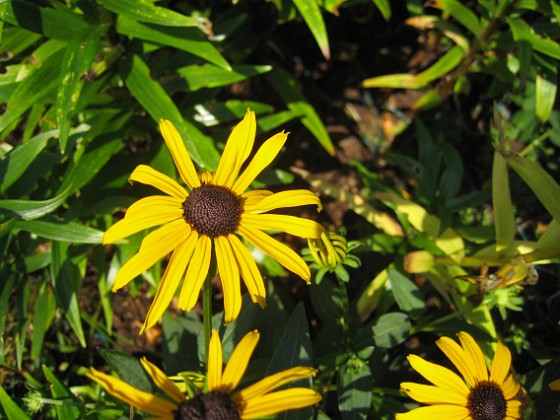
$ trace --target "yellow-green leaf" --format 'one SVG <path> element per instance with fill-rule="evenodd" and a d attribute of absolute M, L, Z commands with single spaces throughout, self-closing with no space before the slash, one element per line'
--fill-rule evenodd
<path fill-rule="evenodd" d="M 326 27 L 318 3 L 314 0 L 292 0 L 295 5 L 302 16 L 313 35 L 323 55 L 326 59 L 330 59 L 330 51 Z"/>
<path fill-rule="evenodd" d="M 507 163 L 503 156 L 496 150 L 494 156 L 492 180 L 492 196 L 495 226 L 496 230 L 496 251 L 499 256 L 509 254 L 513 248 L 513 242 L 515 234 L 515 228 L 514 211 L 511 199 L 509 183 L 508 168 Z"/>

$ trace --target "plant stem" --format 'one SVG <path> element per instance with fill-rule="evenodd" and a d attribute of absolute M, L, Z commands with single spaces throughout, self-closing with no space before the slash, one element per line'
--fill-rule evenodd
<path fill-rule="evenodd" d="M 214 255 L 213 254 L 207 276 L 204 282 L 202 290 L 203 298 L 202 304 L 203 306 L 203 324 L 204 332 L 205 354 L 205 360 L 207 361 L 209 353 L 209 349 L 212 327 L 212 289 L 211 282 L 217 271 L 217 267 Z"/>

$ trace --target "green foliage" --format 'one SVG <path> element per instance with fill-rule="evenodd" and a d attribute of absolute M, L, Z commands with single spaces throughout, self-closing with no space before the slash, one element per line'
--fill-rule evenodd
<path fill-rule="evenodd" d="M 375 0 L 184 2 L 140 0 L 0 0 L 0 417 L 9 419 L 44 418 L 122 418 L 132 415 L 128 406 L 109 396 L 84 375 L 91 366 L 110 372 L 142 391 L 160 393 L 136 356 L 146 354 L 191 395 L 203 386 L 206 364 L 204 322 L 210 322 L 222 338 L 225 362 L 246 332 L 258 330 L 261 338 L 240 386 L 295 366 L 315 366 L 317 375 L 294 384 L 315 389 L 323 398 L 316 406 L 281 414 L 277 418 L 389 419 L 413 406 L 399 389 L 400 382 L 423 379 L 412 375 L 406 356 L 412 352 L 431 360 L 437 337 L 470 331 L 490 358 L 496 338 L 510 347 L 525 392 L 525 418 L 551 418 L 558 413 L 558 394 L 548 389 L 550 381 L 560 378 L 558 318 L 560 245 L 558 64 L 560 59 L 560 7 L 555 0 L 394 2 Z M 291 131 L 282 156 L 254 182 L 253 187 L 273 191 L 308 187 L 322 199 L 325 210 L 317 216 L 312 209 L 304 214 L 328 226 L 325 242 L 309 241 L 301 253 L 312 271 L 309 287 L 261 250 L 249 247 L 267 285 L 266 307 L 258 307 L 245 292 L 241 314 L 234 322 L 224 325 L 222 290 L 214 281 L 211 321 L 197 308 L 186 314 L 174 302 L 159 324 L 142 336 L 137 335 L 168 262 L 165 258 L 119 293 L 111 292 L 116 273 L 137 250 L 148 232 L 142 231 L 108 247 L 102 244 L 103 234 L 134 201 L 154 192 L 141 184 L 130 188 L 127 180 L 136 166 L 144 163 L 177 180 L 172 158 L 156 127 L 161 118 L 172 121 L 199 170 L 214 171 L 232 127 L 249 108 L 257 114 L 257 143 L 282 130 Z M 298 251 L 306 245 L 287 235 L 279 238 Z"/>

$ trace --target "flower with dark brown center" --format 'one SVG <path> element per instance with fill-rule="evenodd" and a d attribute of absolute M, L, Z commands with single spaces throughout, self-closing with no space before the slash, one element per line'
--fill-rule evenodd
<path fill-rule="evenodd" d="M 201 234 L 214 238 L 234 233 L 238 227 L 243 208 L 241 199 L 227 188 L 221 186 L 208 184 L 202 184 L 200 187 L 194 188 L 186 199 L 183 204 L 183 215 L 185 219 L 192 227 L 196 231 Z"/>
<path fill-rule="evenodd" d="M 175 416 L 175 420 L 239 420 L 240 418 L 238 410 L 227 392 L 212 392 L 199 395 L 181 404 Z"/>
<path fill-rule="evenodd" d="M 490 381 L 483 381 L 475 386 L 469 395 L 468 400 L 468 408 L 474 420 L 503 420 L 506 418 L 507 410 L 507 403 L 502 390 L 498 385 Z"/>

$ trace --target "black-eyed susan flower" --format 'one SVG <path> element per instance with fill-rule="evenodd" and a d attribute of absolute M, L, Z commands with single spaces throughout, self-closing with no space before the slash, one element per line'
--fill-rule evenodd
<path fill-rule="evenodd" d="M 215 256 L 224 294 L 225 323 L 236 320 L 241 308 L 240 279 L 243 279 L 252 300 L 261 306 L 265 305 L 265 289 L 262 277 L 250 252 L 239 236 L 266 253 L 309 283 L 310 271 L 303 259 L 286 245 L 268 235 L 265 231 L 275 229 L 303 238 L 319 238 L 323 229 L 317 222 L 292 216 L 267 213 L 272 210 L 303 205 L 321 205 L 318 197 L 310 191 L 300 189 L 275 193 L 265 190 L 246 191 L 255 178 L 272 162 L 286 141 L 288 133 L 280 132 L 264 142 L 246 166 L 242 168 L 252 151 L 256 130 L 255 114 L 249 110 L 230 135 L 215 173 L 205 172 L 198 174 L 178 132 L 171 122 L 166 120 L 160 121 L 160 129 L 186 188 L 167 176 L 146 165 L 139 165 L 130 176 L 130 181 L 150 185 L 165 193 L 140 199 L 129 207 L 124 218 L 108 229 L 103 236 L 103 243 L 108 244 L 154 226 L 163 225 L 144 238 L 138 252 L 120 268 L 114 280 L 113 291 L 118 290 L 170 253 L 170 259 L 141 331 L 153 326 L 165 311 L 183 280 L 178 299 L 178 308 L 189 311 L 196 304 L 201 288 L 209 271 L 211 259 Z"/>
<path fill-rule="evenodd" d="M 412 367 L 433 385 L 405 382 L 401 384 L 401 389 L 413 399 L 427 405 L 414 409 L 407 413 L 396 414 L 396 420 L 426 419 L 435 420 L 463 419 L 468 420 L 513 420 L 522 418 L 522 404 L 518 397 L 520 385 L 511 374 L 511 352 L 499 341 L 489 371 L 481 349 L 471 335 L 465 332 L 458 333 L 460 344 L 448 337 L 442 337 L 436 343 L 459 371 L 463 378 L 447 368 L 427 361 L 417 355 L 409 355 L 408 359 Z"/>
<path fill-rule="evenodd" d="M 159 369 L 144 358 L 141 362 L 155 384 L 166 396 L 159 396 L 142 391 L 119 379 L 91 368 L 87 376 L 101 385 L 107 392 L 130 405 L 162 420 L 205 419 L 223 419 L 228 420 L 260 418 L 286 411 L 310 406 L 320 401 L 322 397 L 310 388 L 297 387 L 277 390 L 276 389 L 293 381 L 314 376 L 316 372 L 312 367 L 294 367 L 269 376 L 241 390 L 236 390 L 247 368 L 250 359 L 259 339 L 258 330 L 247 333 L 233 351 L 224 370 L 222 346 L 217 331 L 213 330 L 207 364 L 206 387 L 191 397 L 186 397 L 177 384 L 170 379 Z"/>

